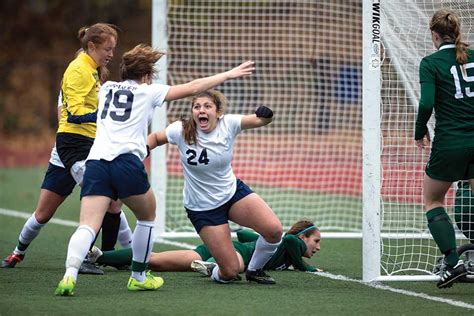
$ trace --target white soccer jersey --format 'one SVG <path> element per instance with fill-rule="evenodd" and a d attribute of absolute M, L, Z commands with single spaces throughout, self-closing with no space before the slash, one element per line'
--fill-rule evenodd
<path fill-rule="evenodd" d="M 236 136 L 241 132 L 241 123 L 242 115 L 224 115 L 219 120 L 215 129 L 209 133 L 205 133 L 198 129 L 197 134 L 198 144 L 189 145 L 184 141 L 182 130 L 182 122 L 178 121 L 171 124 L 166 128 L 166 134 L 169 143 L 177 145 L 179 151 L 185 179 L 183 192 L 184 200 L 184 206 L 189 209 L 195 211 L 204 211 L 214 209 L 229 201 L 236 191 L 236 179 L 231 166 L 235 140 Z"/>
<path fill-rule="evenodd" d="M 151 121 L 155 107 L 161 106 L 171 86 L 159 84 L 139 84 L 131 79 L 123 82 L 108 81 L 101 88 L 99 92 L 99 101 L 97 117 L 97 130 L 95 139 L 87 160 L 98 160 L 102 159 L 110 161 L 122 154 L 129 153 L 135 154 L 141 160 L 145 159 L 147 153 L 146 148 L 146 143 L 148 126 Z"/>

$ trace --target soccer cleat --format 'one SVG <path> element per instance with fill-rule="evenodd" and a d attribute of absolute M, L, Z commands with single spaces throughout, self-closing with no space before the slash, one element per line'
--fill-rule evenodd
<path fill-rule="evenodd" d="M 94 246 L 93 246 L 86 256 L 86 260 L 85 261 L 92 263 L 96 263 L 97 259 L 103 255 L 103 252 L 98 247 Z"/>
<path fill-rule="evenodd" d="M 200 260 L 193 260 L 191 264 L 191 268 L 192 270 L 201 274 L 205 276 L 211 276 L 214 268 L 217 264 L 213 262 L 204 261 Z"/>
<path fill-rule="evenodd" d="M 13 268 L 15 267 L 17 263 L 21 262 L 24 258 L 24 255 L 18 254 L 17 254 L 13 252 L 14 253 L 12 253 L 2 261 L 2 263 L 1 267 L 4 268 Z"/>
<path fill-rule="evenodd" d="M 164 284 L 164 280 L 160 277 L 156 277 L 152 275 L 150 271 L 149 270 L 146 274 L 146 279 L 142 282 L 137 281 L 135 278 L 131 277 L 129 279 L 129 283 L 128 281 L 127 287 L 129 291 L 138 291 L 155 290 L 159 288 Z"/>
<path fill-rule="evenodd" d="M 268 275 L 261 269 L 258 269 L 255 271 L 246 270 L 246 278 L 248 282 L 255 282 L 261 284 L 274 284 L 276 283 L 274 279 Z"/>
<path fill-rule="evenodd" d="M 462 260 L 459 260 L 457 264 L 453 267 L 447 266 L 442 274 L 440 279 L 437 284 L 438 289 L 439 288 L 448 288 L 452 286 L 452 284 L 462 277 L 466 275 L 467 273 L 466 269 Z"/>
<path fill-rule="evenodd" d="M 103 275 L 104 273 L 104 271 L 99 268 L 93 263 L 84 260 L 81 265 L 78 272 L 80 274 L 86 274 L 99 275 Z"/>
<path fill-rule="evenodd" d="M 75 281 L 73 277 L 71 276 L 66 276 L 59 282 L 58 286 L 55 291 L 55 295 L 58 296 L 73 296 L 74 294 Z"/>

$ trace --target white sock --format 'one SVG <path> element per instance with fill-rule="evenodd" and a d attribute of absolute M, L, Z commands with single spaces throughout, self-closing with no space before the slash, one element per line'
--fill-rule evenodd
<path fill-rule="evenodd" d="M 41 224 L 36 220 L 34 212 L 28 219 L 24 225 L 21 231 L 18 239 L 20 243 L 27 245 L 29 245 L 37 236 L 40 232 L 41 228 L 46 224 Z M 23 255 L 26 251 L 27 250 L 22 250 L 18 249 L 18 246 L 14 249 L 14 253 Z"/>
<path fill-rule="evenodd" d="M 154 221 L 143 221 L 137 220 L 136 227 L 132 239 L 132 243 L 133 261 L 140 263 L 147 264 L 149 260 L 153 245 L 154 239 Z M 132 271 L 132 277 L 136 279 L 137 281 L 142 282 L 145 280 L 145 271 Z M 133 263 L 132 268 L 133 270 Z"/>
<path fill-rule="evenodd" d="M 66 269 L 65 276 L 71 276 L 75 279 L 77 279 L 78 271 L 83 261 L 87 254 L 91 244 L 94 240 L 96 235 L 93 229 L 86 225 L 80 225 L 77 229 L 72 236 L 69 242 L 66 263 L 65 262 Z"/>
<path fill-rule="evenodd" d="M 232 282 L 232 280 L 222 280 L 219 275 L 219 269 L 218 265 L 216 265 L 213 270 L 211 275 L 211 279 L 216 282 L 220 283 L 224 283 L 224 284 Z"/>
<path fill-rule="evenodd" d="M 126 217 L 123 211 L 123 209 L 120 214 L 120 225 L 117 240 L 118 238 L 118 241 L 122 247 L 123 248 L 130 248 L 131 246 L 133 234 L 130 228 Z"/>
<path fill-rule="evenodd" d="M 260 235 L 256 243 L 255 250 L 252 256 L 248 266 L 247 270 L 253 271 L 264 268 L 264 266 L 276 251 L 282 240 L 276 243 L 269 243 Z"/>

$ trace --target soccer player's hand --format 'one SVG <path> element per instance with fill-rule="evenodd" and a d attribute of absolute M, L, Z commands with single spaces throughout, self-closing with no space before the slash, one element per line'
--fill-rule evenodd
<path fill-rule="evenodd" d="M 255 69 L 255 62 L 250 60 L 249 60 L 232 69 L 227 72 L 228 78 L 229 79 L 239 78 L 239 77 L 251 75 Z"/>
<path fill-rule="evenodd" d="M 429 145 L 429 144 L 431 140 L 429 132 L 427 132 L 424 137 L 418 140 L 416 140 L 416 144 L 418 148 L 422 149 L 426 147 L 425 146 Z M 426 140 L 428 142 L 425 142 L 425 138 Z"/>

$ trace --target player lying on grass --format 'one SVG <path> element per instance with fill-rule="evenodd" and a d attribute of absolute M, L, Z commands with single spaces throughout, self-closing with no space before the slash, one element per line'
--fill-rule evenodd
<path fill-rule="evenodd" d="M 292 265 L 295 270 L 306 271 L 323 271 L 305 263 L 302 257 L 311 258 L 316 252 L 320 251 L 320 240 L 321 238 L 319 229 L 310 220 L 300 220 L 291 227 L 282 239 L 282 241 L 277 250 L 266 264 L 263 270 L 283 270 L 287 269 Z M 214 259 L 205 245 L 201 244 L 193 250 L 181 250 L 158 252 L 159 253 L 152 252 L 149 264 L 149 268 L 154 271 L 196 271 L 208 276 L 212 275 L 212 270 L 217 266 Z M 245 272 L 255 248 L 256 242 L 259 237 L 259 235 L 249 230 L 243 229 L 237 232 L 238 241 L 233 241 L 233 245 L 239 259 L 239 273 Z M 126 249 L 102 252 L 99 248 L 95 247 L 89 254 L 89 260 L 100 264 L 112 266 L 122 266 L 130 263 L 132 259 L 132 254 L 131 249 Z"/>

